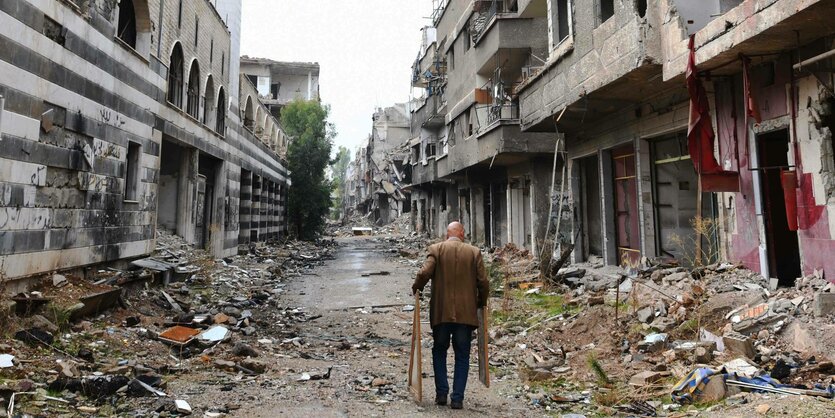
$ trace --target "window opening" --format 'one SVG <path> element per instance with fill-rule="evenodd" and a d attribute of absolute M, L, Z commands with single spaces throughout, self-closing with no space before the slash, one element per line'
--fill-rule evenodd
<path fill-rule="evenodd" d="M 128 45 L 136 50 L 137 33 L 135 9 L 132 0 L 121 0 L 119 7 L 119 15 L 117 29 L 117 37 Z"/>
<path fill-rule="evenodd" d="M 125 175 L 125 200 L 132 201 L 138 200 L 138 185 L 141 145 L 130 141 L 128 145 Z"/>
<path fill-rule="evenodd" d="M 599 22 L 602 23 L 606 21 L 614 15 L 614 0 L 599 0 L 599 12 L 600 16 Z"/>
<path fill-rule="evenodd" d="M 636 7 L 639 17 L 643 17 L 642 18 L 646 16 L 647 8 L 647 0 L 637 0 L 636 3 Z"/>
<path fill-rule="evenodd" d="M 196 119 L 198 118 L 199 112 L 200 82 L 200 73 L 197 61 L 195 60 L 191 67 L 188 85 L 188 94 L 187 113 Z"/>
<path fill-rule="evenodd" d="M 169 102 L 179 108 L 182 108 L 182 103 L 184 75 L 184 62 L 182 49 L 179 43 L 175 45 L 170 58 L 168 80 L 168 93 L 167 97 Z"/>

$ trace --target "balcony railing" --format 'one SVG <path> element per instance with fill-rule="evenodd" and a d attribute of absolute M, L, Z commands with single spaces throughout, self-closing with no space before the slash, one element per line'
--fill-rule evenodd
<path fill-rule="evenodd" d="M 519 108 L 517 104 L 510 103 L 508 104 L 490 105 L 487 109 L 487 125 L 488 127 L 499 121 L 517 121 L 520 119 L 519 112 Z"/>
<path fill-rule="evenodd" d="M 431 17 L 434 26 L 437 26 L 450 0 L 433 0 L 433 11 Z"/>
<path fill-rule="evenodd" d="M 505 0 L 481 0 L 476 2 L 475 6 L 475 12 L 471 18 L 470 23 L 470 34 L 472 43 L 477 43 L 490 26 L 491 22 L 497 15 L 516 12 L 515 2 L 512 6 L 507 5 Z"/>

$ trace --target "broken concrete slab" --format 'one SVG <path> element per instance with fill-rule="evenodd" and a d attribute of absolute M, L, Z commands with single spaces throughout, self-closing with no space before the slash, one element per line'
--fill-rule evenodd
<path fill-rule="evenodd" d="M 729 332 L 722 336 L 722 341 L 726 351 L 733 354 L 751 359 L 755 357 L 756 353 L 751 338 L 736 332 Z"/>
<path fill-rule="evenodd" d="M 644 371 L 632 376 L 629 381 L 629 385 L 633 386 L 642 387 L 649 386 L 663 379 L 665 372 Z"/>
<path fill-rule="evenodd" d="M 835 314 L 835 293 L 826 293 L 820 292 L 815 295 L 813 306 L 813 310 L 816 317 L 828 316 L 834 314 Z"/>

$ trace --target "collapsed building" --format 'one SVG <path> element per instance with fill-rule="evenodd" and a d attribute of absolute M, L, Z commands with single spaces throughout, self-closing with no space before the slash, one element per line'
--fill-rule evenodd
<path fill-rule="evenodd" d="M 30 1 L 0 2 L 0 131 L 3 135 L 0 150 L 0 278 L 9 292 L 36 274 L 146 256 L 154 250 L 157 229 L 167 229 L 218 257 L 237 254 L 239 245 L 278 237 L 285 233 L 285 202 L 289 181 L 283 158 L 286 140 L 277 119 L 248 78 L 239 69 L 241 0 L 202 0 L 156 1 L 148 0 Z"/>
<path fill-rule="evenodd" d="M 345 203 L 348 213 L 368 217 L 375 225 L 386 225 L 401 215 L 410 211 L 409 193 L 403 189 L 410 182 L 411 168 L 408 164 L 408 152 L 407 147 L 410 137 L 410 103 L 399 103 L 389 107 L 377 109 L 372 116 L 372 133 L 356 152 L 354 160 L 349 164 L 346 180 L 346 199 Z"/>
<path fill-rule="evenodd" d="M 647 258 L 668 257 L 687 263 L 727 258 L 786 284 L 817 269 L 835 275 L 835 265 L 829 256 L 835 248 L 835 161 L 833 150 L 833 44 L 835 7 L 828 1 L 730 1 L 498 0 L 484 1 L 434 1 L 433 26 L 426 28 L 412 83 L 425 90 L 425 104 L 413 112 L 412 192 L 414 225 L 436 236 L 448 220 L 461 219 L 475 242 L 493 246 L 509 242 L 533 248 L 544 239 L 550 212 L 560 241 L 574 245 L 572 258 L 579 262 L 599 255 L 608 264 L 634 265 Z M 691 78 L 687 79 L 690 35 L 695 50 Z M 687 139 L 691 108 L 694 112 L 697 131 Z"/>

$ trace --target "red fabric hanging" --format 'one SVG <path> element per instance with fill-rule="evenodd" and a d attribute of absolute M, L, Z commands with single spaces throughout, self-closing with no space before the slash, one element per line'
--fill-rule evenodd
<path fill-rule="evenodd" d="M 686 82 L 690 98 L 690 109 L 688 133 L 688 148 L 690 157 L 698 174 L 710 174 L 722 171 L 720 166 L 714 157 L 713 144 L 715 136 L 710 119 L 710 108 L 706 92 L 702 83 L 698 76 L 698 70 L 695 63 L 694 35 L 690 35 L 689 44 L 689 56 L 686 74 Z"/>
<path fill-rule="evenodd" d="M 750 58 L 743 56 L 745 55 L 739 54 L 742 60 L 744 84 L 744 91 L 746 102 L 746 107 L 747 115 L 752 118 L 759 124 L 762 120 L 759 109 L 751 89 L 750 76 L 749 67 L 750 69 Z"/>

